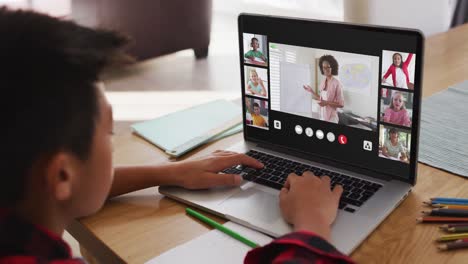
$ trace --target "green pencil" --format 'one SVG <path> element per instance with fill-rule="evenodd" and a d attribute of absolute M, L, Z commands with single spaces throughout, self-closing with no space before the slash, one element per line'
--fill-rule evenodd
<path fill-rule="evenodd" d="M 202 214 L 195 211 L 189 208 L 186 208 L 186 213 L 208 224 L 213 227 L 230 236 L 249 246 L 253 248 L 259 247 L 258 243 L 253 242 L 230 229 L 229 229 L 213 220 L 207 217 Z"/>

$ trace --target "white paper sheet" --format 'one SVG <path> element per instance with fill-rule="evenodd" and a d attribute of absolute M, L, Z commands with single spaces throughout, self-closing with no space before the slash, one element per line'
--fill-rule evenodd
<path fill-rule="evenodd" d="M 159 264 L 190 263 L 201 263 L 208 264 L 212 263 L 235 264 L 243 263 L 244 258 L 246 255 L 252 248 L 220 231 L 215 229 L 209 232 L 170 250 L 150 260 L 145 264 Z M 236 232 L 252 241 L 262 245 L 268 244 L 272 239 L 271 237 L 232 222 L 228 222 L 223 225 Z"/>

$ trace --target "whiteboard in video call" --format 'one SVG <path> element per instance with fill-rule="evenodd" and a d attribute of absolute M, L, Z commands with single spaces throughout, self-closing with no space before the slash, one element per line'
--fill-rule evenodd
<path fill-rule="evenodd" d="M 312 114 L 312 95 L 304 90 L 303 87 L 306 84 L 311 84 L 311 70 L 309 64 L 300 64 L 284 62 L 280 62 L 280 88 L 281 86 L 280 107 L 281 111 L 310 117 Z M 287 89 L 283 89 L 283 87 L 287 87 Z"/>

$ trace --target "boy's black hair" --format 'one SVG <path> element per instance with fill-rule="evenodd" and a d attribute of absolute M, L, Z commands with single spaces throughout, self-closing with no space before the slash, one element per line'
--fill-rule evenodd
<path fill-rule="evenodd" d="M 127 37 L 108 30 L 96 30 L 80 26 L 72 22 L 29 11 L 11 10 L 4 7 L 0 9 L 0 65 L 2 101 L 0 105 L 4 127 L 1 134 L 3 141 L 1 149 L 2 157 L 0 168 L 1 177 L 0 192 L 0 206 L 13 206 L 22 199 L 29 176 L 33 174 L 31 168 L 40 161 L 45 161 L 60 150 L 71 153 L 83 161 L 88 158 L 95 130 L 96 121 L 99 117 L 97 90 L 95 86 L 101 72 L 107 67 L 130 60 L 121 49 L 128 41 Z"/>
<path fill-rule="evenodd" d="M 253 107 L 257 107 L 260 108 L 260 107 L 258 103 L 255 103 L 254 102 Z"/>
<path fill-rule="evenodd" d="M 252 37 L 254 38 L 251 38 L 251 44 L 255 39 L 258 43 L 258 39 L 256 37 Z"/>
<path fill-rule="evenodd" d="M 324 74 L 322 65 L 324 61 L 326 61 L 330 64 L 332 71 L 332 75 L 338 75 L 338 69 L 339 65 L 336 59 L 331 55 L 324 55 L 320 57 L 319 62 L 319 67 L 322 75 Z"/>

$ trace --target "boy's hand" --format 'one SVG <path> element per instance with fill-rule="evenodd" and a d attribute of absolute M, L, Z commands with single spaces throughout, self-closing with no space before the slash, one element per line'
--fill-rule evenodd
<path fill-rule="evenodd" d="M 250 167 L 258 169 L 263 168 L 263 164 L 260 162 L 246 155 L 228 151 L 217 150 L 207 157 L 198 160 L 179 162 L 174 169 L 175 175 L 179 177 L 178 184 L 180 186 L 189 189 L 202 189 L 220 186 L 237 186 L 242 182 L 242 178 L 240 175 L 232 174 L 217 174 L 221 171 L 232 166 L 241 164 Z"/>
<path fill-rule="evenodd" d="M 330 178 L 327 176 L 320 178 L 308 171 L 303 173 L 303 176 L 298 176 L 294 174 L 289 175 L 285 184 L 280 193 L 280 206 L 283 216 L 287 222 L 291 223 L 296 231 L 303 230 L 311 231 L 321 236 L 326 240 L 330 240 L 331 232 L 331 225 L 334 221 L 336 217 L 339 200 L 343 190 L 342 186 L 337 186 L 331 192 L 330 182 Z"/>

